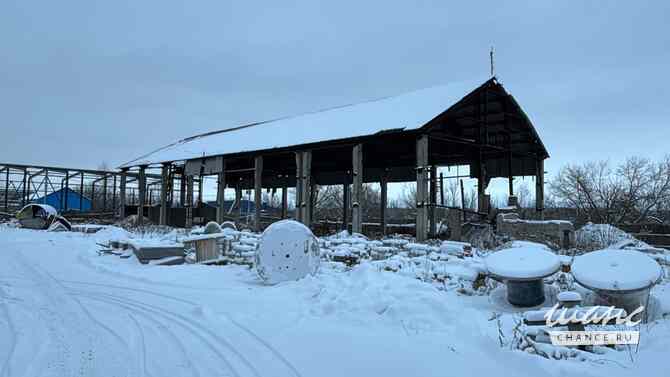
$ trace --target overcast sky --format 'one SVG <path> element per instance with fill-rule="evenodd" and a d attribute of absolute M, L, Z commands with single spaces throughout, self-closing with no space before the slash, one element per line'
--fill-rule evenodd
<path fill-rule="evenodd" d="M 273 118 L 455 81 L 488 77 L 490 46 L 495 46 L 496 74 L 533 120 L 552 157 L 545 165 L 550 174 L 566 163 L 590 159 L 618 160 L 634 154 L 656 158 L 668 152 L 670 137 L 670 26 L 670 2 L 561 1 L 485 2 L 409 1 L 405 2 L 337 1 L 320 4 L 316 1 L 225 2 L 127 1 L 3 1 L 0 5 L 0 162 L 42 164 L 95 169 L 103 160 L 113 167 L 161 146 L 193 134 L 247 122 Z"/>

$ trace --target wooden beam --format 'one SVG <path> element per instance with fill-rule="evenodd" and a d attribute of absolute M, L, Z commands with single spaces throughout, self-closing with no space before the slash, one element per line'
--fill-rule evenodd
<path fill-rule="evenodd" d="M 351 213 L 352 219 L 352 233 L 362 233 L 362 208 L 361 208 L 363 184 L 363 144 L 358 144 L 353 147 L 352 154 L 353 169 L 352 172 L 353 177 Z"/>
<path fill-rule="evenodd" d="M 416 226 L 416 237 L 417 241 L 425 241 L 427 238 L 428 228 L 427 230 L 428 220 L 428 167 L 428 136 L 424 135 L 420 135 L 416 142 L 416 170 L 417 174 L 416 183 L 416 202 L 417 211 Z"/>
<path fill-rule="evenodd" d="M 261 217 L 262 195 L 262 182 L 263 160 L 263 156 L 256 156 L 254 162 L 254 168 L 255 166 L 254 175 L 254 201 L 255 205 L 254 226 L 256 232 L 261 232 Z"/>

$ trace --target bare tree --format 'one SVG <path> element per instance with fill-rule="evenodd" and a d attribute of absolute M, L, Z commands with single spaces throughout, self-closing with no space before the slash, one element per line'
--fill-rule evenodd
<path fill-rule="evenodd" d="M 549 186 L 551 193 L 556 199 L 558 203 L 572 207 L 583 213 L 592 221 L 602 223 L 639 223 L 652 214 L 657 213 L 665 207 L 670 199 L 670 156 L 666 156 L 663 160 L 656 162 L 643 158 L 633 157 L 628 159 L 614 170 L 608 161 L 589 162 L 579 165 L 571 165 L 563 168 Z"/>

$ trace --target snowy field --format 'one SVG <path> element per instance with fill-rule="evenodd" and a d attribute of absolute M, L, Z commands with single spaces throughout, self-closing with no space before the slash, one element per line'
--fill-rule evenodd
<path fill-rule="evenodd" d="M 556 358 L 546 358 L 515 348 L 514 329 L 520 310 L 505 304 L 503 286 L 488 285 L 472 289 L 472 280 L 482 267 L 478 257 L 462 259 L 449 256 L 445 248 L 423 246 L 423 252 L 398 255 L 348 268 L 342 263 L 324 262 L 316 276 L 272 286 L 263 286 L 254 271 L 243 265 L 211 266 L 193 264 L 174 266 L 141 265 L 135 258 L 122 259 L 111 255 L 98 256 L 99 244 L 126 235 L 121 229 L 109 227 L 95 234 L 43 232 L 0 226 L 0 376 L 431 376 L 667 376 L 670 343 L 670 287 L 667 280 L 654 288 L 655 320 L 640 326 L 641 340 L 640 348 L 602 349 L 594 353 L 547 347 Z M 322 239 L 325 254 L 349 253 L 355 244 Z M 360 242 L 363 247 L 383 253 L 385 245 Z M 547 284 L 550 299 L 556 285 Z"/>

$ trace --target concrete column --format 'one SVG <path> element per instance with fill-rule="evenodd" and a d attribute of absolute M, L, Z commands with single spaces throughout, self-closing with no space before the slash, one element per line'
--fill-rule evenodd
<path fill-rule="evenodd" d="M 126 215 L 125 213 L 126 199 L 126 192 L 127 174 L 128 168 L 121 169 L 120 182 L 119 201 L 118 214 L 120 219 L 124 219 Z M 80 200 L 80 202 L 82 201 L 84 200 Z"/>
<path fill-rule="evenodd" d="M 255 157 L 254 174 L 254 197 L 255 209 L 254 224 L 256 233 L 261 231 L 261 216 L 262 194 L 262 181 L 263 159 L 262 155 Z"/>
<path fill-rule="evenodd" d="M 428 158 L 428 135 L 422 135 L 417 139 L 416 148 L 416 162 L 417 180 L 416 197 L 417 201 L 416 236 L 417 241 L 424 241 L 427 239 L 428 227 Z"/>
<path fill-rule="evenodd" d="M 544 219 L 544 160 L 539 158 L 536 162 L 536 209 L 539 214 L 540 219 Z"/>
<path fill-rule="evenodd" d="M 5 187 L 4 204 L 4 208 L 6 213 L 10 212 L 9 211 L 8 201 L 9 195 L 9 180 L 10 176 L 9 167 L 5 167 L 6 170 L 5 175 Z M 67 176 L 66 178 L 66 183 L 67 181 Z"/>
<path fill-rule="evenodd" d="M 146 196 L 146 166 L 141 166 L 139 171 L 138 182 L 138 192 L 137 225 L 143 225 L 143 221 L 144 217 L 143 215 L 144 207 Z"/>
<path fill-rule="evenodd" d="M 387 232 L 387 215 L 386 211 L 387 205 L 387 178 L 384 172 L 380 180 L 380 224 L 382 235 L 386 236 Z"/>
<path fill-rule="evenodd" d="M 282 192 L 281 211 L 281 218 L 284 219 L 287 217 L 288 199 L 288 188 L 286 182 L 286 177 L 284 177 L 285 181 L 282 188 Z"/>
<path fill-rule="evenodd" d="M 429 219 L 429 233 L 431 237 L 435 237 L 437 232 L 436 221 L 436 209 L 435 205 L 437 204 L 437 166 L 433 164 L 430 168 L 430 196 Z"/>
<path fill-rule="evenodd" d="M 237 205 L 238 211 L 238 220 L 241 220 L 242 216 L 242 191 L 241 184 L 242 183 L 238 182 L 236 187 L 235 188 L 235 204 Z"/>
<path fill-rule="evenodd" d="M 479 166 L 478 183 L 477 187 L 478 193 L 478 212 L 488 213 L 488 207 L 487 198 L 485 192 L 487 184 L 486 172 L 485 163 L 482 157 L 480 151 Z"/>
<path fill-rule="evenodd" d="M 296 164 L 296 191 L 295 216 L 295 220 L 302 221 L 303 194 L 303 156 L 302 152 L 295 152 Z"/>
<path fill-rule="evenodd" d="M 513 179 L 513 174 L 512 170 L 513 166 L 513 155 L 511 151 L 508 155 L 508 159 L 507 163 L 508 167 L 508 187 L 509 197 L 514 196 Z"/>
<path fill-rule="evenodd" d="M 167 163 L 162 165 L 161 174 L 161 187 L 160 206 L 159 221 L 159 225 L 167 225 L 167 197 L 169 174 L 169 164 Z"/>
<path fill-rule="evenodd" d="M 352 219 L 352 233 L 362 233 L 362 210 L 361 206 L 363 190 L 363 144 L 358 144 L 353 147 L 352 156 L 353 168 L 352 173 L 353 177 L 351 205 L 352 209 L 351 213 Z"/>
<path fill-rule="evenodd" d="M 350 201 L 350 186 L 347 177 L 347 182 L 343 184 L 343 215 L 342 222 L 343 220 L 342 230 L 347 230 L 348 228 L 349 217 Z"/>
<path fill-rule="evenodd" d="M 102 207 L 103 212 L 106 211 L 107 207 L 106 208 L 107 202 L 107 192 L 108 176 L 106 173 L 103 178 L 103 209 Z"/>
<path fill-rule="evenodd" d="M 180 203 L 181 207 L 186 207 L 186 202 L 187 180 L 182 167 L 182 170 L 180 176 Z"/>
<path fill-rule="evenodd" d="M 61 194 L 61 198 L 63 202 L 62 209 L 62 211 L 66 212 L 69 208 L 68 202 L 69 192 L 69 171 L 65 171 L 65 189 L 64 194 L 65 195 Z M 8 168 L 7 173 L 10 172 Z M 5 200 L 7 197 L 6 195 Z M 4 206 L 7 207 L 7 205 Z"/>
<path fill-rule="evenodd" d="M 224 209 L 225 201 L 225 190 L 226 186 L 225 171 L 225 161 L 222 160 L 221 170 L 218 174 L 217 178 L 217 223 L 222 224 L 224 221 L 225 207 Z"/>
<path fill-rule="evenodd" d="M 311 151 L 302 152 L 302 162 L 303 166 L 302 173 L 302 216 L 301 214 L 302 221 L 307 227 L 311 227 L 312 199 L 313 189 L 311 175 L 312 153 Z"/>
<path fill-rule="evenodd" d="M 193 224 L 193 195 L 194 187 L 193 176 L 184 176 L 186 189 L 185 200 L 184 204 L 185 210 L 185 227 L 188 229 L 192 228 Z"/>

